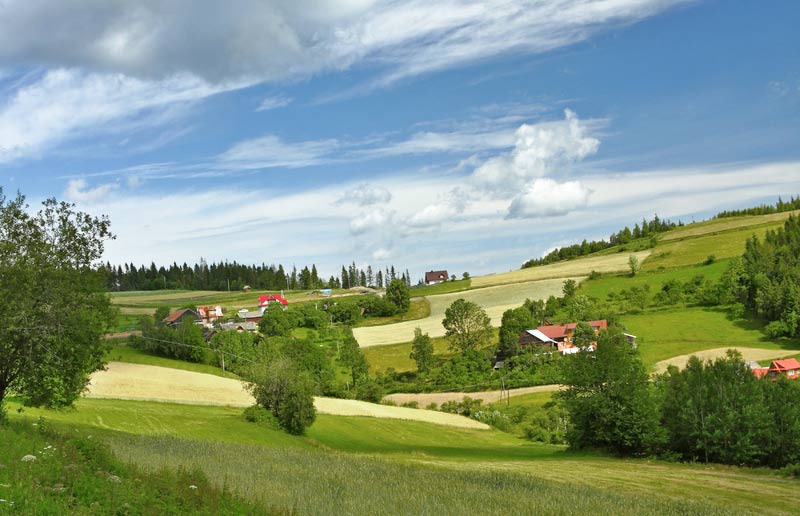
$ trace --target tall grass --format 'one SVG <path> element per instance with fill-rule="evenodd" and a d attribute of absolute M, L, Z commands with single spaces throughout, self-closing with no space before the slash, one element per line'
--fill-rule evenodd
<path fill-rule="evenodd" d="M 223 486 L 242 497 L 268 507 L 289 509 L 301 514 L 321 515 L 342 514 L 354 515 L 415 514 L 447 515 L 482 514 L 524 515 L 535 514 L 562 515 L 591 514 L 636 515 L 747 514 L 740 510 L 640 494 L 620 493 L 565 482 L 550 482 L 527 475 L 503 471 L 461 471 L 437 466 L 391 462 L 371 457 L 288 449 L 268 449 L 229 443 L 195 442 L 173 437 L 135 437 L 114 438 L 109 442 L 116 453 L 149 470 L 171 467 L 200 468 L 219 486 Z"/>

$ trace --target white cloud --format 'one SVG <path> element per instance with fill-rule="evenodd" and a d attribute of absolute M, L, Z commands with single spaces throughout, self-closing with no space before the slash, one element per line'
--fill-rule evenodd
<path fill-rule="evenodd" d="M 382 247 L 377 249 L 373 252 L 371 256 L 373 260 L 382 261 L 389 259 L 392 255 L 391 251 Z"/>
<path fill-rule="evenodd" d="M 571 110 L 565 110 L 565 119 L 561 121 L 545 122 L 533 125 L 523 124 L 517 129 L 515 146 L 511 152 L 489 159 L 475 170 L 472 179 L 478 188 L 485 192 L 501 197 L 513 195 L 525 189 L 532 180 L 546 176 L 568 172 L 572 164 L 596 152 L 600 143 L 597 139 L 588 135 L 590 124 L 580 120 Z"/>
<path fill-rule="evenodd" d="M 254 169 L 280 167 L 287 167 L 291 168 L 308 166 L 320 163 L 324 157 L 341 145 L 334 139 L 325 140 L 294 142 L 286 142 L 274 135 L 267 135 L 262 137 L 244 141 L 235 145 L 219 156 L 217 164 L 223 168 L 242 169 Z"/>
<path fill-rule="evenodd" d="M 386 188 L 372 185 L 368 183 L 361 183 L 354 188 L 347 190 L 335 203 L 342 204 L 348 203 L 355 204 L 359 206 L 367 206 L 375 204 L 386 204 L 391 200 L 392 195 Z"/>
<path fill-rule="evenodd" d="M 279 108 L 287 106 L 292 103 L 294 99 L 290 97 L 280 95 L 278 96 L 273 96 L 264 98 L 260 104 L 256 109 L 257 112 L 265 111 Z"/>
<path fill-rule="evenodd" d="M 469 131 L 435 132 L 429 131 L 416 133 L 407 139 L 388 144 L 380 145 L 367 149 L 360 149 L 353 151 L 350 155 L 371 159 L 403 155 L 419 155 L 433 153 L 453 153 L 476 152 L 493 149 L 510 147 L 514 145 L 514 130 L 506 128 L 501 128 L 496 130 L 484 131 Z"/>
<path fill-rule="evenodd" d="M 385 210 L 381 208 L 373 208 L 371 210 L 361 213 L 350 221 L 350 232 L 355 235 L 362 234 L 375 229 L 383 229 L 388 227 L 392 224 L 392 220 L 394 212 Z"/>
<path fill-rule="evenodd" d="M 0 26 L 0 67 L 6 63 L 38 65 L 52 63 L 120 73 L 146 79 L 167 77 L 186 72 L 216 83 L 237 80 L 277 81 L 345 68 L 366 60 L 385 70 L 381 83 L 510 53 L 538 53 L 585 40 L 593 34 L 616 24 L 635 22 L 687 0 L 554 0 L 548 1 L 462 0 L 377 2 L 370 0 L 303 0 L 292 2 L 277 0 L 238 0 L 234 9 L 225 1 L 204 2 L 201 10 L 193 0 L 155 0 L 147 2 L 106 2 L 95 0 L 77 0 L 67 3 L 54 0 L 9 0 L 4 3 Z M 59 20 L 59 30 L 53 30 L 53 20 Z"/>
<path fill-rule="evenodd" d="M 77 203 L 95 203 L 103 200 L 113 192 L 118 190 L 119 186 L 115 183 L 109 183 L 90 188 L 88 182 L 83 179 L 73 179 L 68 182 L 66 190 L 64 192 L 64 197 L 70 201 Z"/>
<path fill-rule="evenodd" d="M 109 123 L 147 124 L 152 116 L 152 123 L 163 123 L 165 107 L 199 100 L 224 90 L 224 87 L 211 86 L 203 81 L 189 76 L 178 76 L 154 82 L 135 79 L 118 74 L 88 74 L 72 69 L 60 69 L 47 72 L 34 81 L 19 88 L 13 95 L 0 105 L 0 163 L 39 153 L 48 147 L 69 139 L 107 131 Z"/>
<path fill-rule="evenodd" d="M 587 207 L 590 191 L 577 181 L 560 183 L 548 178 L 535 179 L 527 188 L 526 191 L 513 198 L 508 210 L 507 218 L 537 218 L 564 215 L 574 210 Z"/>
<path fill-rule="evenodd" d="M 456 187 L 440 197 L 436 202 L 427 206 L 412 215 L 407 219 L 406 224 L 412 228 L 425 228 L 439 225 L 446 221 L 463 213 L 466 208 L 468 199 L 468 195 L 463 189 Z"/>

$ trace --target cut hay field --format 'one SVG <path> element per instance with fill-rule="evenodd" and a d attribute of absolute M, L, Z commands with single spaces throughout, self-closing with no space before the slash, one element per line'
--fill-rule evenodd
<path fill-rule="evenodd" d="M 189 404 L 246 407 L 255 404 L 252 396 L 245 390 L 241 381 L 207 374 L 147 365 L 110 362 L 106 370 L 93 373 L 85 397 L 91 398 L 167 402 Z M 317 397 L 314 405 L 320 414 L 412 420 L 441 425 L 475 429 L 488 429 L 487 425 L 468 418 L 446 413 L 400 407 L 394 407 L 353 400 Z"/>
<path fill-rule="evenodd" d="M 430 304 L 430 316 L 424 319 L 374 327 L 354 328 L 353 333 L 360 346 L 364 347 L 409 342 L 413 339 L 414 329 L 419 326 L 424 333 L 428 333 L 432 337 L 444 336 L 445 331 L 441 324 L 446 309 L 456 300 L 460 298 L 477 303 L 484 308 L 491 319 L 492 326 L 499 327 L 502 315 L 505 310 L 519 306 L 527 299 L 545 299 L 551 295 L 561 295 L 564 278 L 511 284 L 440 295 L 431 296 L 427 298 Z M 572 278 L 579 282 L 583 278 Z"/>
<path fill-rule="evenodd" d="M 557 278 L 565 278 L 587 276 L 593 271 L 602 273 L 621 272 L 629 270 L 629 255 L 635 255 L 641 263 L 650 255 L 651 251 L 647 250 L 633 253 L 621 252 L 614 254 L 592 256 L 507 272 L 471 278 L 471 288 L 478 288 Z"/>
<path fill-rule="evenodd" d="M 793 215 L 800 215 L 800 210 L 778 213 L 766 215 L 729 217 L 693 223 L 670 231 L 664 234 L 662 240 L 666 241 L 707 234 L 739 229 L 747 227 L 755 227 L 764 224 L 768 224 L 772 226 L 778 225 L 782 225 L 784 221 Z"/>
<path fill-rule="evenodd" d="M 420 393 L 400 393 L 390 394 L 383 398 L 398 404 L 402 404 L 412 402 L 417 402 L 419 407 L 425 407 L 434 402 L 437 406 L 449 401 L 462 401 L 465 396 L 475 399 L 481 400 L 485 403 L 494 403 L 507 398 L 523 397 L 538 393 L 551 393 L 561 389 L 561 385 L 543 385 L 539 386 L 511 389 L 504 391 L 496 390 L 464 393 L 464 392 Z"/>
<path fill-rule="evenodd" d="M 158 307 L 166 307 L 172 309 L 190 305 L 221 305 L 229 309 L 254 308 L 258 306 L 258 297 L 262 295 L 280 293 L 273 291 L 230 292 L 212 291 L 204 291 L 165 290 L 161 291 L 148 291 L 114 292 L 110 294 L 113 303 L 132 314 L 151 313 Z M 284 297 L 291 302 L 295 303 L 326 299 L 314 291 L 284 291 Z M 356 295 L 356 293 L 349 290 L 335 290 L 334 297 Z"/>

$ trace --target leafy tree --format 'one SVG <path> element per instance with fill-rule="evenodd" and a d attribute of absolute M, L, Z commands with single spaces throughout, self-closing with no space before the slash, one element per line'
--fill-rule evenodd
<path fill-rule="evenodd" d="M 565 358 L 564 383 L 569 387 L 557 395 L 563 402 L 569 416 L 570 424 L 567 434 L 567 439 L 571 447 L 578 449 L 587 448 L 598 448 L 622 455 L 640 455 L 655 452 L 663 441 L 663 432 L 660 426 L 657 399 L 650 383 L 648 373 L 636 350 L 631 348 L 622 332 L 616 328 L 600 333 L 596 352 L 585 351 Z"/>
<path fill-rule="evenodd" d="M 631 276 L 635 276 L 641 269 L 641 265 L 639 260 L 636 255 L 630 255 L 628 262 L 630 273 Z"/>
<path fill-rule="evenodd" d="M 303 434 L 306 428 L 312 424 L 316 417 L 316 412 L 313 402 L 313 390 L 312 383 L 306 374 L 298 372 L 290 359 L 286 358 L 279 358 L 268 363 L 262 363 L 252 368 L 247 375 L 249 381 L 247 387 L 259 405 L 272 412 L 280 424 L 287 432 L 298 435 Z"/>
<path fill-rule="evenodd" d="M 9 201 L 0 191 L 0 336 L 0 413 L 6 393 L 12 390 L 30 405 L 63 406 L 71 404 L 85 387 L 90 373 L 102 367 L 105 348 L 102 337 L 115 317 L 106 289 L 107 280 L 95 267 L 103 252 L 105 241 L 112 238 L 107 217 L 97 218 L 75 210 L 74 205 L 50 199 L 43 202 L 40 211 L 31 215 L 21 194 Z"/>
<path fill-rule="evenodd" d="M 596 309 L 594 303 L 586 295 L 575 295 L 567 300 L 567 310 L 569 318 L 574 321 L 583 321 L 595 319 L 596 313 Z"/>
<path fill-rule="evenodd" d="M 265 311 L 263 316 L 259 322 L 259 331 L 263 334 L 269 336 L 289 336 L 292 330 L 296 327 L 294 321 L 288 312 L 281 307 L 278 303 L 271 303 Z"/>
<path fill-rule="evenodd" d="M 461 299 L 456 299 L 446 310 L 442 324 L 446 330 L 446 336 L 451 338 L 450 348 L 463 352 L 475 348 L 490 337 L 491 333 L 490 319 L 484 310 L 477 304 Z"/>
<path fill-rule="evenodd" d="M 562 291 L 565 299 L 569 299 L 573 297 L 577 291 L 578 286 L 576 281 L 572 279 L 568 279 L 563 282 Z"/>
<path fill-rule="evenodd" d="M 428 334 L 423 334 L 421 329 L 418 326 L 414 331 L 414 338 L 412 342 L 412 351 L 409 357 L 416 362 L 419 373 L 428 373 L 433 365 L 434 357 L 434 350 L 432 341 Z"/>
<path fill-rule="evenodd" d="M 350 369 L 353 387 L 369 379 L 369 366 L 367 360 L 350 330 L 348 330 L 340 344 L 339 361 L 342 365 Z"/>
<path fill-rule="evenodd" d="M 525 330 L 535 328 L 537 324 L 530 310 L 524 306 L 507 310 L 503 313 L 501 325 L 499 332 L 499 343 L 498 354 L 503 357 L 509 358 L 517 355 L 520 352 L 519 341 L 520 336 Z"/>
<path fill-rule="evenodd" d="M 169 315 L 170 311 L 168 307 L 161 307 L 157 308 L 154 314 L 153 319 L 156 324 L 160 324 Z"/>
<path fill-rule="evenodd" d="M 470 279 L 470 275 L 469 272 L 465 272 L 467 271 L 463 272 L 462 277 L 465 281 L 466 280 Z"/>
<path fill-rule="evenodd" d="M 407 312 L 410 306 L 410 297 L 409 288 L 406 282 L 405 282 L 400 279 L 393 279 L 387 288 L 385 296 L 386 300 L 392 303 L 397 307 L 399 312 L 403 313 Z"/>
<path fill-rule="evenodd" d="M 576 327 L 573 336 L 573 344 L 580 348 L 585 348 L 596 341 L 596 336 L 592 327 L 587 322 L 579 322 Z"/>
<path fill-rule="evenodd" d="M 256 340 L 254 335 L 249 332 L 239 332 L 235 330 L 228 330 L 215 333 L 210 342 L 210 348 L 218 350 L 217 355 L 218 362 L 223 369 L 228 369 L 234 371 L 241 371 L 250 367 L 250 362 L 256 359 Z"/>

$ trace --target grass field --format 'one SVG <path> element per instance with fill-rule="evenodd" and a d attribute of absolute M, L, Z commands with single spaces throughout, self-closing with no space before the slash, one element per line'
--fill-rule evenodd
<path fill-rule="evenodd" d="M 776 225 L 772 223 L 781 223 L 791 216 L 800 214 L 800 210 L 797 211 L 778 213 L 766 215 L 750 216 L 742 216 L 714 219 L 690 224 L 683 227 L 672 230 L 663 235 L 662 240 L 666 241 L 688 237 L 739 229 L 747 227 L 755 227 L 763 224 Z"/>
<path fill-rule="evenodd" d="M 629 270 L 629 255 L 635 255 L 642 262 L 650 255 L 650 250 L 633 253 L 623 252 L 612 254 L 595 255 L 577 259 L 503 273 L 493 274 L 472 278 L 471 285 L 472 289 L 500 285 L 504 285 L 548 279 L 587 276 L 593 271 L 602 273 L 615 272 L 623 272 Z"/>
<path fill-rule="evenodd" d="M 201 373 L 210 374 L 227 378 L 239 378 L 235 374 L 227 371 L 223 372 L 220 368 L 211 365 L 188 362 L 181 360 L 166 358 L 148 354 L 128 346 L 123 343 L 117 343 L 106 353 L 105 361 L 112 361 L 135 364 L 149 365 Z"/>
<path fill-rule="evenodd" d="M 405 321 L 423 319 L 429 317 L 431 313 L 431 309 L 429 301 L 425 298 L 412 298 L 410 304 L 408 312 L 388 317 L 373 317 L 359 320 L 355 327 L 363 327 L 378 326 L 397 323 Z"/>
<path fill-rule="evenodd" d="M 25 410 L 22 415 L 10 410 L 12 419 L 31 419 L 43 415 L 53 426 L 108 442 L 119 458 L 153 471 L 163 468 L 201 469 L 216 484 L 264 507 L 290 509 L 302 514 L 532 514 L 791 514 L 798 483 L 762 471 L 716 466 L 698 466 L 638 460 L 620 460 L 589 454 L 566 453 L 563 447 L 530 443 L 501 432 L 456 429 L 414 422 L 360 418 L 320 416 L 306 437 L 291 437 L 266 425 L 245 422 L 238 409 L 106 400 L 81 400 L 74 411 Z M 511 403 L 543 404 L 543 396 L 537 395 Z"/>
<path fill-rule="evenodd" d="M 368 328 L 357 328 L 352 332 L 362 347 L 408 342 L 413 339 L 414 329 L 419 326 L 424 333 L 428 333 L 432 337 L 444 336 L 445 331 L 441 324 L 446 310 L 452 302 L 460 298 L 477 303 L 484 308 L 491 319 L 491 324 L 496 327 L 500 325 L 502 314 L 505 310 L 519 306 L 527 299 L 545 299 L 551 295 L 562 295 L 563 279 L 553 279 L 530 282 L 511 284 L 427 297 L 430 304 L 430 316 L 424 319 Z M 573 278 L 579 281 L 583 278 Z"/>
<path fill-rule="evenodd" d="M 462 280 L 448 281 L 434 285 L 426 286 L 415 286 L 410 289 L 410 295 L 413 297 L 426 296 L 450 293 L 468 290 L 471 288 L 471 279 Z"/>
<path fill-rule="evenodd" d="M 788 357 L 800 350 L 800 343 L 787 340 L 775 341 L 768 338 L 762 333 L 760 323 L 744 320 L 730 320 L 723 309 L 691 307 L 687 308 L 658 311 L 621 317 L 621 322 L 626 326 L 627 331 L 636 335 L 642 358 L 648 366 L 652 366 L 657 362 L 673 357 L 708 349 L 737 346 L 777 350 L 784 349 Z"/>

